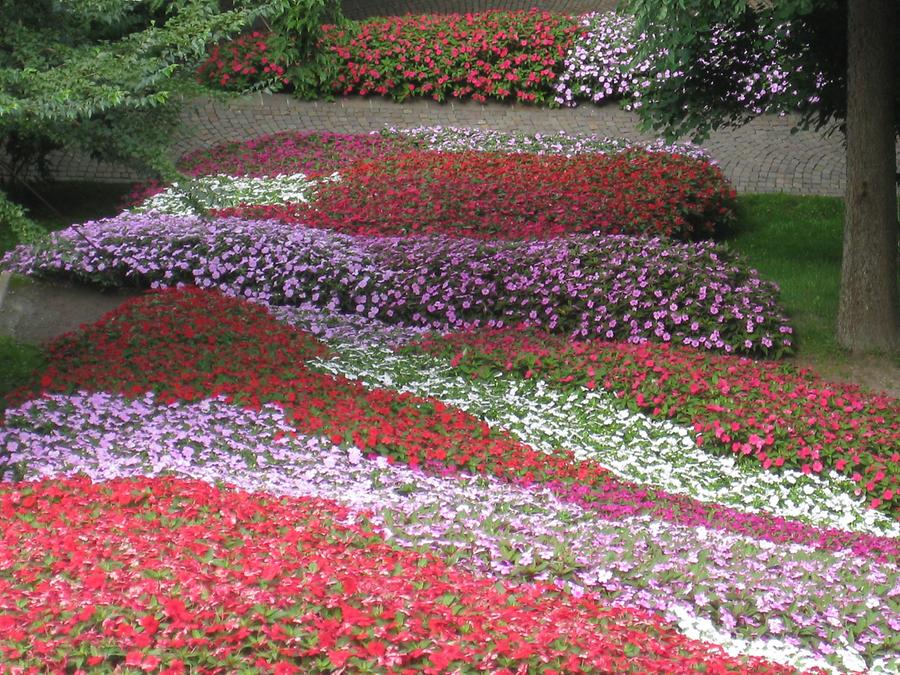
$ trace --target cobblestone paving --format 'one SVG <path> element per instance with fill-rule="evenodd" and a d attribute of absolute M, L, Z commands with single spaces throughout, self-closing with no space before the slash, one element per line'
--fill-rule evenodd
<path fill-rule="evenodd" d="M 376 131 L 386 126 L 409 127 L 428 125 L 475 127 L 531 133 L 550 133 L 562 130 L 572 134 L 594 134 L 638 140 L 655 138 L 638 130 L 636 116 L 613 105 L 597 106 L 585 105 L 572 109 L 550 109 L 497 103 L 451 102 L 440 104 L 425 100 L 415 100 L 397 104 L 385 99 L 352 97 L 333 101 L 302 102 L 285 95 L 257 95 L 224 102 L 198 99 L 184 111 L 184 131 L 173 147 L 177 155 L 196 148 L 207 147 L 226 140 L 239 140 L 288 130 L 324 130 L 347 133 Z M 783 192 L 795 194 L 842 195 L 845 183 L 845 159 L 840 135 L 826 136 L 810 131 L 791 132 L 794 121 L 791 117 L 761 116 L 743 127 L 717 131 L 703 144 L 740 192 Z M 99 164 L 75 156 L 57 158 L 57 175 L 64 178 L 95 178 L 101 180 L 130 180 L 136 177 L 116 166 Z"/>

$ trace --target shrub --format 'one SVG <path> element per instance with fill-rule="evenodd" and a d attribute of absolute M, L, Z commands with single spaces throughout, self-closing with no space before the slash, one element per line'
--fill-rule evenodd
<path fill-rule="evenodd" d="M 261 88 L 280 90 L 291 82 L 286 74 L 286 60 L 273 54 L 269 47 L 270 34 L 257 31 L 212 47 L 208 57 L 198 69 L 198 80 L 213 87 L 231 91 L 245 91 Z"/>

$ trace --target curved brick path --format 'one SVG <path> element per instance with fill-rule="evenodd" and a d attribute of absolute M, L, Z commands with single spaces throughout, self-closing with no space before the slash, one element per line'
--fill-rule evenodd
<path fill-rule="evenodd" d="M 346 98 L 330 102 L 301 102 L 284 95 L 259 95 L 220 102 L 201 100 L 192 102 L 183 112 L 184 129 L 174 148 L 176 154 L 230 140 L 246 139 L 275 132 L 293 130 L 324 130 L 347 133 L 370 132 L 389 126 L 405 127 L 438 125 L 472 127 L 531 133 L 564 131 L 574 134 L 592 134 L 636 140 L 654 138 L 638 131 L 636 117 L 612 105 L 598 106 L 585 105 L 572 109 L 549 109 L 497 103 L 454 102 L 439 104 L 424 99 L 397 104 L 385 99 Z M 840 135 L 828 137 L 807 130 L 792 134 L 793 119 L 764 115 L 743 127 L 716 132 L 703 144 L 740 192 L 784 192 L 796 194 L 843 195 L 845 182 L 845 159 Z M 613 9 L 618 0 L 343 0 L 344 13 L 353 18 L 411 13 L 483 11 L 487 9 L 525 9 L 531 7 L 572 14 Z M 57 157 L 55 174 L 66 179 L 132 180 L 136 176 L 118 166 L 102 165 L 76 157 Z"/>
<path fill-rule="evenodd" d="M 327 102 L 304 102 L 278 94 L 238 98 L 227 102 L 204 100 L 195 101 L 185 109 L 182 136 L 173 144 L 176 154 L 230 140 L 248 139 L 266 134 L 291 130 L 324 130 L 347 133 L 370 132 L 389 126 L 404 127 L 431 125 L 474 127 L 531 133 L 549 133 L 563 131 L 573 134 L 592 134 L 637 140 L 654 138 L 638 131 L 635 116 L 613 105 L 599 106 L 585 105 L 572 109 L 549 109 L 497 103 L 453 102 L 441 104 L 423 99 L 397 104 L 385 99 L 353 97 Z M 720 165 L 726 175 L 740 192 L 784 192 L 796 194 L 843 195 L 845 162 L 840 136 L 828 138 L 813 132 L 801 131 L 791 135 L 792 119 L 765 115 L 740 128 L 719 131 L 703 144 Z M 74 156 L 57 159 L 56 174 L 65 179 L 132 180 L 136 176 L 114 165 L 101 165 Z"/>

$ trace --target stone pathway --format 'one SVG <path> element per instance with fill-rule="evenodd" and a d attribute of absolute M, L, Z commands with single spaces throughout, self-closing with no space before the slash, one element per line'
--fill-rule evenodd
<path fill-rule="evenodd" d="M 194 149 L 208 147 L 224 141 L 249 139 L 262 135 L 291 130 L 323 130 L 345 133 L 373 132 L 385 127 L 448 126 L 473 127 L 529 133 L 550 133 L 591 134 L 636 140 L 653 140 L 655 136 L 639 132 L 636 116 L 613 105 L 598 106 L 584 105 L 569 109 L 549 109 L 517 104 L 462 102 L 439 103 L 418 99 L 398 104 L 386 99 L 356 97 L 306 103 L 281 94 L 260 94 L 226 101 L 198 100 L 188 105 L 183 113 L 184 131 L 173 147 L 177 156 Z M 829 137 L 810 131 L 790 132 L 795 122 L 791 117 L 761 116 L 743 127 L 717 131 L 703 144 L 740 192 L 783 192 L 796 194 L 843 195 L 845 181 L 845 160 L 840 135 Z M 119 166 L 94 162 L 80 156 L 55 157 L 56 175 L 63 179 L 94 179 L 104 181 L 136 180 L 138 176 Z"/>

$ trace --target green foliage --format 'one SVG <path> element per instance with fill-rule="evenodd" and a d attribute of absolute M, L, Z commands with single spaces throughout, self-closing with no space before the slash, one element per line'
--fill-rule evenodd
<path fill-rule="evenodd" d="M 59 148 L 85 150 L 99 158 L 129 162 L 150 173 L 165 173 L 172 168 L 165 151 L 171 139 L 181 98 L 198 90 L 192 76 L 209 43 L 234 34 L 271 7 L 265 3 L 235 2 L 231 10 L 221 11 L 215 0 L 177 0 L 173 2 L 137 0 L 4 0 L 0 6 L 0 138 L 6 156 L 0 169 L 7 178 L 29 176 L 50 150 Z"/>
<path fill-rule="evenodd" d="M 654 73 L 679 73 L 675 76 L 648 78 L 648 86 L 642 92 L 642 103 L 638 109 L 645 126 L 675 137 L 692 134 L 698 141 L 720 126 L 739 125 L 762 112 L 800 113 L 799 126 L 842 131 L 846 108 L 847 36 L 847 0 L 777 0 L 763 4 L 746 0 L 626 0 L 624 9 L 634 13 L 642 39 L 637 41 L 640 58 L 652 61 Z M 895 88 L 896 106 L 895 129 L 900 137 L 900 86 Z M 785 79 L 769 77 L 775 71 L 785 74 Z M 898 72 L 900 72 L 900 50 L 896 51 Z"/>
<path fill-rule="evenodd" d="M 36 246 L 46 237 L 46 231 L 28 218 L 24 208 L 8 199 L 4 193 L 0 191 L 0 245 L 0 250 L 5 249 L 8 242 L 10 249 L 14 244 L 24 243 Z"/>
<path fill-rule="evenodd" d="M 336 77 L 339 65 L 336 59 L 317 48 L 322 36 L 321 25 L 328 24 L 341 26 L 347 23 L 342 13 L 340 0 L 272 0 L 273 14 L 268 24 L 271 34 L 269 41 L 272 60 L 286 65 L 287 75 L 296 96 L 306 99 L 317 98 L 328 91 L 328 86 Z"/>

